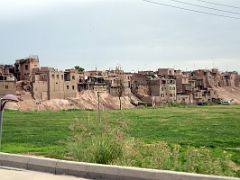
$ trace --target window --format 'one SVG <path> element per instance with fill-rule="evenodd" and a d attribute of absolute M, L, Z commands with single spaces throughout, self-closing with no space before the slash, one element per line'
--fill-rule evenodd
<path fill-rule="evenodd" d="M 72 88 L 74 91 L 75 88 L 73 84 Z"/>
<path fill-rule="evenodd" d="M 8 89 L 8 85 L 5 85 L 5 89 Z"/>
<path fill-rule="evenodd" d="M 25 65 L 25 70 L 28 70 L 28 65 Z"/>
<path fill-rule="evenodd" d="M 53 79 L 55 77 L 53 73 L 52 76 Z"/>
<path fill-rule="evenodd" d="M 69 89 L 69 85 L 67 85 L 67 89 Z"/>
<path fill-rule="evenodd" d="M 75 80 L 75 76 L 72 76 L 72 80 Z"/>
<path fill-rule="evenodd" d="M 59 75 L 57 75 L 57 79 L 59 79 Z"/>

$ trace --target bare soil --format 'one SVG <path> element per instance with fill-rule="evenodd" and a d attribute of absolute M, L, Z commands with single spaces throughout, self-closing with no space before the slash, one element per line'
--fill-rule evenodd
<path fill-rule="evenodd" d="M 214 89 L 217 93 L 218 97 L 221 98 L 229 100 L 233 99 L 233 102 L 236 103 L 240 103 L 240 87 L 217 87 L 219 88 L 214 88 Z"/>
<path fill-rule="evenodd" d="M 97 109 L 98 105 L 98 97 L 96 93 L 92 91 L 85 91 L 80 93 L 79 93 L 77 98 L 59 99 L 55 99 L 43 101 L 35 100 L 31 97 L 30 93 L 22 92 L 21 93 L 21 101 L 18 102 L 18 104 L 14 103 L 9 103 L 7 106 L 8 109 L 18 109 L 21 111 L 47 111 L 45 110 L 55 111 L 71 109 L 88 109 L 92 110 Z M 99 97 L 99 104 L 101 109 L 119 109 L 120 107 L 120 102 L 119 97 L 115 97 L 110 95 L 106 93 L 101 93 Z M 135 107 L 131 102 L 131 98 L 127 96 L 123 96 L 125 97 L 121 97 L 122 107 L 124 109 L 134 108 Z"/>

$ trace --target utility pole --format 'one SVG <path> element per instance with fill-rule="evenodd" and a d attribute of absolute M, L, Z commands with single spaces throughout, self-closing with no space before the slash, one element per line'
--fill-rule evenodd
<path fill-rule="evenodd" d="M 1 151 L 1 147 L 2 135 L 2 130 L 3 116 L 3 110 L 0 106 L 0 149 Z M 1 101 L 0 99 L 0 103 L 1 105 Z"/>
<path fill-rule="evenodd" d="M 100 125 L 101 123 L 100 110 L 100 92 L 97 92 L 97 102 L 98 100 L 97 109 L 97 118 Z"/>
<path fill-rule="evenodd" d="M 102 141 L 103 133 L 102 124 L 101 120 L 100 107 L 100 93 L 98 90 L 97 95 L 97 102 L 98 100 L 97 109 L 97 117 L 99 124 L 99 126 L 101 138 Z"/>
<path fill-rule="evenodd" d="M 122 79 L 120 76 L 119 86 L 118 90 L 119 102 L 119 107 L 121 111 L 122 109 L 122 104 L 121 97 L 123 93 L 123 86 Z"/>

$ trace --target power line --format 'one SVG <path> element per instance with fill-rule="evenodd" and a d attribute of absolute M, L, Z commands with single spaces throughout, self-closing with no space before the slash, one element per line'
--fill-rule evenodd
<path fill-rule="evenodd" d="M 209 4 L 213 5 L 222 6 L 230 8 L 240 9 L 240 7 L 238 6 L 229 5 L 220 3 L 211 2 L 203 0 L 195 0 L 197 1 Z"/>
<path fill-rule="evenodd" d="M 142 1 L 153 4 L 158 5 L 170 7 L 183 10 L 197 13 L 208 15 L 223 17 L 228 18 L 239 20 L 240 20 L 240 17 L 228 16 L 229 15 L 217 14 L 208 12 L 195 10 L 193 9 L 186 8 L 173 5 L 164 3 L 156 2 L 148 0 L 142 0 Z"/>
<path fill-rule="evenodd" d="M 198 7 L 208 9 L 217 11 L 227 13 L 233 14 L 237 14 L 240 15 L 240 13 L 236 12 L 229 11 L 215 8 L 201 5 L 196 4 L 192 3 L 184 2 L 185 1 L 173 0 L 169 0 L 171 1 L 187 5 Z"/>

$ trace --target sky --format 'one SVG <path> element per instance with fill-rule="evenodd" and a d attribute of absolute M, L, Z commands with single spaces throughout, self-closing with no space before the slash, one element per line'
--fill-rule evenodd
<path fill-rule="evenodd" d="M 0 64 L 13 64 L 16 59 L 25 58 L 31 55 L 38 55 L 39 57 L 41 66 L 48 66 L 63 69 L 74 67 L 76 65 L 83 67 L 87 70 L 102 69 L 113 69 L 117 66 L 121 66 L 125 71 L 154 70 L 158 68 L 172 68 L 185 70 L 218 68 L 222 71 L 240 71 L 240 19 L 235 19 L 223 17 L 206 15 L 151 3 L 141 0 L 0 0 Z M 233 12 L 234 14 L 186 5 L 170 0 L 150 0 L 159 3 L 164 3 L 172 5 L 196 10 L 225 15 L 232 16 L 240 18 L 240 8 L 230 8 L 208 4 L 195 0 L 182 0 L 182 1 Z M 240 6 L 239 0 L 205 0 L 209 2 L 225 3 L 229 5 Z"/>

